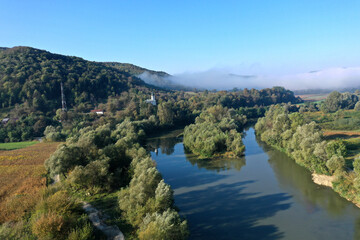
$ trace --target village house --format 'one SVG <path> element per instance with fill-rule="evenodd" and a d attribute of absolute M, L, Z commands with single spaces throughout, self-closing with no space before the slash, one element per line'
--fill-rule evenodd
<path fill-rule="evenodd" d="M 98 115 L 104 115 L 104 110 L 100 109 L 95 109 L 90 111 L 92 112 L 90 113 L 96 113 Z"/>

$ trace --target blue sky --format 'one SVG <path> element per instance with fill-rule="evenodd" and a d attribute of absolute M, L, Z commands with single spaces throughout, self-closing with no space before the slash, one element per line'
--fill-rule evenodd
<path fill-rule="evenodd" d="M 205 71 L 215 68 L 226 68 L 239 73 L 249 74 L 284 75 L 340 67 L 360 67 L 360 1 L 320 0 L 285 1 L 279 0 L 197 1 L 155 1 L 120 0 L 116 1 L 74 1 L 0 0 L 0 46 L 10 47 L 19 45 L 30 46 L 61 54 L 77 56 L 90 60 L 127 62 L 156 70 L 163 70 L 172 74 L 187 72 Z"/>

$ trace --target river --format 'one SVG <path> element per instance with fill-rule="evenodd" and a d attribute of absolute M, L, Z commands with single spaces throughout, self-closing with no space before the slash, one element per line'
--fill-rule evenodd
<path fill-rule="evenodd" d="M 268 240 L 277 239 L 305 240 L 314 239 L 360 239 L 360 210 L 353 204 L 342 198 L 330 188 L 317 185 L 312 182 L 310 173 L 284 154 L 268 146 L 255 138 L 254 128 L 245 131 L 243 140 L 246 148 L 244 157 L 239 159 L 198 160 L 194 155 L 185 152 L 181 138 L 177 137 L 181 131 L 174 131 L 148 140 L 147 147 L 156 163 L 166 183 L 170 184 L 174 191 L 175 204 L 180 210 L 180 214 L 188 220 L 189 227 L 191 234 L 189 239 L 264 239 Z"/>

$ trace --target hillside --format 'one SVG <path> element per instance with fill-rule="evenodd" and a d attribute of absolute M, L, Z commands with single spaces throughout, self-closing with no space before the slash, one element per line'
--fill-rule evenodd
<path fill-rule="evenodd" d="M 195 89 L 190 87 L 189 87 L 179 84 L 174 83 L 171 79 L 172 76 L 165 72 L 161 71 L 155 71 L 144 68 L 131 64 L 127 63 L 109 62 L 104 62 L 107 66 L 112 67 L 119 70 L 124 71 L 130 74 L 130 75 L 138 77 L 147 83 L 152 85 L 171 90 L 186 90 L 184 91 L 190 90 L 190 91 Z"/>
<path fill-rule="evenodd" d="M 160 77 L 166 77 L 171 76 L 165 72 L 161 71 L 155 71 L 144 68 L 131 64 L 127 63 L 111 62 L 104 62 L 104 64 L 108 66 L 119 70 L 131 74 L 129 75 L 135 76 L 139 75 L 145 72 L 156 75 Z"/>
<path fill-rule="evenodd" d="M 65 95 L 68 106 L 85 102 L 89 102 L 93 103 L 106 98 L 117 95 L 132 88 L 136 88 L 147 89 L 152 87 L 145 83 L 125 69 L 112 67 L 108 64 L 96 62 L 88 61 L 78 57 L 67 56 L 51 53 L 47 51 L 26 47 L 16 47 L 12 48 L 1 48 L 0 53 L 0 100 L 2 108 L 13 106 L 17 104 L 25 103 L 37 110 L 46 112 L 50 109 L 60 108 L 60 83 L 63 82 Z"/>

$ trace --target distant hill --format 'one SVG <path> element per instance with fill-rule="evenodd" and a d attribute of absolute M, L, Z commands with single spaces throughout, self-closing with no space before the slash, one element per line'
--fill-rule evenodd
<path fill-rule="evenodd" d="M 152 85 L 171 90 L 193 90 L 193 88 L 184 86 L 184 85 L 177 84 L 171 81 L 171 75 L 165 72 L 161 71 L 155 71 L 144 68 L 131 64 L 127 63 L 109 62 L 104 62 L 107 66 L 112 67 L 119 70 L 124 71 L 134 76 L 138 77 L 147 83 Z"/>
<path fill-rule="evenodd" d="M 125 64 L 105 63 L 88 61 L 78 57 L 66 56 L 52 53 L 42 50 L 29 47 L 15 47 L 11 48 L 0 48 L 0 103 L 2 108 L 24 103 L 35 105 L 38 110 L 45 111 L 49 108 L 59 108 L 60 96 L 60 83 L 63 82 L 67 102 L 70 106 L 84 102 L 93 102 L 113 96 L 117 95 L 132 88 L 145 89 L 153 89 L 154 87 L 147 84 L 134 74 L 141 72 L 141 68 L 130 64 Z M 167 73 L 158 73 L 164 75 Z"/>
<path fill-rule="evenodd" d="M 104 64 L 108 66 L 128 73 L 131 75 L 136 76 L 141 74 L 145 72 L 149 72 L 151 74 L 158 75 L 156 76 L 163 77 L 167 77 L 171 76 L 167 73 L 162 71 L 155 71 L 144 68 L 131 64 L 127 63 L 111 62 L 104 62 Z"/>

